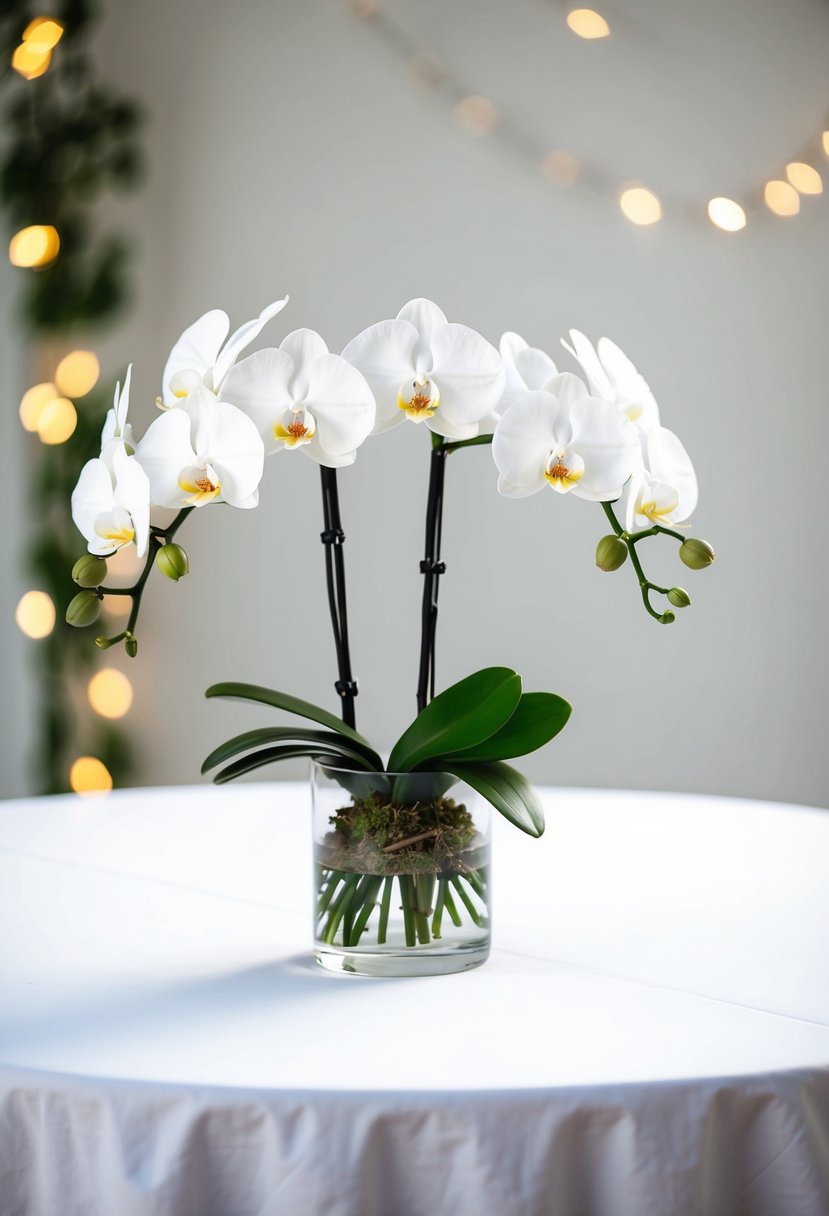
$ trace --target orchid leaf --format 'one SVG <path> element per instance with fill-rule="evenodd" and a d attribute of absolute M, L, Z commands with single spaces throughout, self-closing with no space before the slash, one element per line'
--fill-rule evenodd
<path fill-rule="evenodd" d="M 418 771 L 399 775 L 394 780 L 392 799 L 395 803 L 409 804 L 434 802 L 443 797 L 456 782 L 457 778 L 445 772 L 430 772 Z"/>
<path fill-rule="evenodd" d="M 331 756 L 317 744 L 297 742 L 293 744 L 263 748 L 239 759 L 230 764 L 216 774 L 213 779 L 216 784 L 223 784 L 271 763 L 297 758 L 309 757 L 322 762 L 329 758 L 332 764 L 342 763 L 342 757 Z"/>
<path fill-rule="evenodd" d="M 305 743 L 316 746 L 318 754 L 342 756 L 365 769 L 375 769 L 374 760 L 380 760 L 373 751 L 336 733 L 303 728 L 291 728 L 278 726 L 251 730 L 234 737 L 214 749 L 202 763 L 202 774 L 235 756 L 266 744 L 287 743 Z"/>
<path fill-rule="evenodd" d="M 544 830 L 544 813 L 536 791 L 521 773 L 500 761 L 476 763 L 471 761 L 457 762 L 450 758 L 442 762 L 446 769 L 478 792 L 509 821 L 530 836 L 540 837 Z"/>
<path fill-rule="evenodd" d="M 572 709 L 569 703 L 557 695 L 543 692 L 535 692 L 522 695 L 513 714 L 497 732 L 481 742 L 465 750 L 452 752 L 452 759 L 478 761 L 507 760 L 528 754 L 542 747 L 561 731 L 569 719 Z M 435 760 L 435 767 L 439 767 L 441 760 Z"/>
<path fill-rule="evenodd" d="M 379 770 L 383 767 L 380 758 L 365 738 L 328 710 L 286 693 L 247 683 L 225 682 L 209 686 L 205 695 L 209 698 L 216 697 L 245 700 L 267 705 L 318 723 L 362 745 L 367 751 Z"/>
<path fill-rule="evenodd" d="M 441 693 L 425 707 L 396 743 L 389 758 L 388 771 L 404 773 L 433 758 L 473 747 L 499 730 L 514 712 L 521 695 L 521 679 L 513 670 L 502 667 L 491 667 L 472 674 Z"/>

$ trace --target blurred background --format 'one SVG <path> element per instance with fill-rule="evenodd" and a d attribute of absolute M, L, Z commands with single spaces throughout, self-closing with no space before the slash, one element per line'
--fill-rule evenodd
<path fill-rule="evenodd" d="M 643 545 L 650 576 L 686 586 L 694 603 L 667 629 L 645 616 L 630 565 L 606 575 L 594 567 L 595 543 L 608 529 L 598 506 L 546 494 L 522 501 L 500 500 L 488 448 L 459 452 L 448 468 L 438 659 L 441 686 L 491 662 L 517 667 L 529 688 L 557 691 L 575 704 L 568 730 L 525 768 L 539 782 L 712 792 L 827 805 L 829 767 L 825 745 L 827 558 L 822 512 L 829 433 L 826 384 L 829 149 L 829 5 L 822 1 L 615 0 L 587 12 L 550 0 L 362 0 L 193 0 L 56 4 L 3 6 L 2 194 L 10 257 L 0 260 L 0 508 L 0 669 L 2 676 L 0 796 L 66 788 L 77 757 L 97 759 L 120 785 L 194 782 L 209 748 L 268 715 L 202 697 L 208 683 L 227 678 L 264 682 L 336 709 L 334 655 L 325 597 L 318 474 L 311 462 L 282 453 L 268 461 L 257 512 L 212 508 L 194 514 L 180 534 L 192 571 L 179 585 L 154 577 L 143 602 L 137 659 L 93 647 L 95 629 L 69 632 L 60 619 L 74 588 L 68 572 L 84 545 L 68 520 L 68 493 L 96 442 L 115 378 L 134 360 L 131 418 L 140 433 L 152 419 L 165 357 L 182 329 L 208 308 L 226 308 L 234 327 L 286 292 L 292 300 L 258 342 L 276 345 L 291 328 L 312 326 L 338 351 L 357 332 L 423 294 L 494 342 L 509 328 L 557 357 L 567 328 L 613 337 L 638 365 L 696 463 L 702 494 L 691 532 L 714 543 L 719 561 L 703 574 L 684 569 L 671 542 Z M 414 712 L 428 434 L 407 424 L 367 444 L 340 478 L 359 727 L 387 748 Z M 101 373 L 85 358 L 59 362 L 75 350 L 94 352 Z"/>

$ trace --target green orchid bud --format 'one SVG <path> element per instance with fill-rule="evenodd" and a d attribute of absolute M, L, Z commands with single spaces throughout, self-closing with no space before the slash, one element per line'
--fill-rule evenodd
<path fill-rule="evenodd" d="M 105 650 L 126 638 L 126 632 L 122 632 L 110 637 L 100 636 L 95 639 L 95 645 L 100 649 Z"/>
<path fill-rule="evenodd" d="M 155 563 L 158 569 L 167 577 L 176 582 L 182 577 L 189 573 L 189 562 L 185 550 L 177 544 L 171 542 L 162 546 L 156 554 Z"/>
<path fill-rule="evenodd" d="M 673 587 L 667 593 L 667 598 L 672 605 L 677 608 L 683 608 L 691 605 L 691 599 L 687 592 L 682 587 Z"/>
<path fill-rule="evenodd" d="M 702 539 L 694 538 L 689 538 L 681 544 L 679 551 L 680 558 L 687 567 L 694 570 L 702 570 L 712 564 L 715 559 L 715 553 L 711 545 Z"/>
<path fill-rule="evenodd" d="M 99 619 L 102 609 L 101 599 L 93 590 L 84 590 L 75 595 L 68 606 L 65 618 L 68 624 L 74 627 L 87 627 Z"/>
<path fill-rule="evenodd" d="M 605 536 L 599 541 L 596 551 L 596 565 L 605 572 L 611 572 L 621 568 L 628 556 L 628 548 L 625 542 L 613 533 Z"/>
<path fill-rule="evenodd" d="M 661 623 L 665 624 L 669 624 L 674 623 L 676 618 L 674 612 L 670 611 L 666 611 L 659 619 Z"/>
<path fill-rule="evenodd" d="M 138 648 L 138 643 L 136 638 L 131 634 L 127 634 L 125 641 L 125 651 L 130 658 L 134 658 L 137 656 Z"/>
<path fill-rule="evenodd" d="M 99 586 L 105 580 L 107 572 L 107 565 L 103 558 L 87 553 L 77 560 L 72 569 L 72 578 L 80 587 L 91 588 Z"/>

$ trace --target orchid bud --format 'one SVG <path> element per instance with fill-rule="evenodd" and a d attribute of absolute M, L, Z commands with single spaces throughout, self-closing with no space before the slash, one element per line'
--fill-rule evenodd
<path fill-rule="evenodd" d="M 625 542 L 615 535 L 609 533 L 599 541 L 596 551 L 596 565 L 605 572 L 611 572 L 620 568 L 628 557 L 628 548 Z"/>
<path fill-rule="evenodd" d="M 675 622 L 675 613 L 671 611 L 666 611 L 659 619 L 660 623 L 666 624 L 670 624 Z"/>
<path fill-rule="evenodd" d="M 72 578 L 80 586 L 86 588 L 96 587 L 102 583 L 106 577 L 107 571 L 107 564 L 102 558 L 87 553 L 77 560 L 72 569 Z"/>
<path fill-rule="evenodd" d="M 702 539 L 694 538 L 689 538 L 680 545 L 679 555 L 684 564 L 691 569 L 701 570 L 712 564 L 715 559 L 715 553 L 711 545 Z"/>
<path fill-rule="evenodd" d="M 167 577 L 176 582 L 189 572 L 189 563 L 187 555 L 184 549 L 176 543 L 169 542 L 162 546 L 158 551 L 155 558 L 155 563 L 158 569 Z"/>
<path fill-rule="evenodd" d="M 68 624 L 74 627 L 85 627 L 91 625 L 99 618 L 102 608 L 101 598 L 92 590 L 84 590 L 75 595 L 68 605 L 65 618 Z"/>
<path fill-rule="evenodd" d="M 667 593 L 667 598 L 672 605 L 677 608 L 683 608 L 691 605 L 691 599 L 687 592 L 682 587 L 673 587 Z"/>
<path fill-rule="evenodd" d="M 137 656 L 138 648 L 138 643 L 136 638 L 131 634 L 127 634 L 125 641 L 125 650 L 129 658 L 134 658 Z"/>
<path fill-rule="evenodd" d="M 100 649 L 104 650 L 108 649 L 113 645 L 119 642 L 125 638 L 126 634 L 124 631 L 112 637 L 100 636 L 95 639 L 95 645 Z"/>

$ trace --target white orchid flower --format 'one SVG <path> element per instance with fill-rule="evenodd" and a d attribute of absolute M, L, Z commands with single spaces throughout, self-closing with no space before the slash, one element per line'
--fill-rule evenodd
<path fill-rule="evenodd" d="M 116 442 L 110 451 L 110 464 L 101 458 L 91 459 L 83 468 L 71 499 L 73 521 L 87 540 L 89 552 L 102 557 L 109 556 L 127 544 L 134 543 L 140 557 L 146 553 L 149 537 L 150 503 L 150 484 L 148 476 L 135 456 L 128 455 L 124 442 Z"/>
<path fill-rule="evenodd" d="M 281 449 L 298 450 L 322 465 L 336 467 L 354 463 L 357 449 L 372 431 L 375 420 L 375 405 L 372 392 L 362 374 L 342 357 L 330 352 L 320 335 L 309 329 L 300 329 L 288 335 L 278 348 L 265 349 L 247 357 L 229 371 L 222 388 L 222 397 L 240 409 L 253 420 L 263 441 L 266 455 Z"/>
<path fill-rule="evenodd" d="M 258 504 L 258 486 L 262 475 L 264 460 L 263 444 L 255 425 L 243 412 L 231 404 L 219 400 L 205 385 L 193 388 L 179 407 L 170 409 L 154 420 L 136 449 L 136 455 L 149 476 L 152 501 L 157 506 L 176 509 L 188 506 L 200 507 L 210 502 L 224 502 L 240 508 L 252 508 Z"/>
<path fill-rule="evenodd" d="M 587 387 L 577 376 L 563 372 L 552 377 L 542 389 L 529 391 L 509 405 L 495 430 L 492 447 L 493 457 L 500 473 L 498 491 L 507 497 L 526 497 L 548 486 L 560 494 L 572 492 L 574 496 L 594 501 L 608 501 L 618 498 L 638 459 L 639 444 L 635 428 L 614 405 L 589 395 Z"/>
<path fill-rule="evenodd" d="M 517 333 L 505 332 L 500 340 L 500 351 L 504 364 L 506 378 L 504 392 L 501 403 L 502 410 L 527 392 L 541 389 L 559 372 L 552 359 L 544 351 L 532 347 Z"/>
<path fill-rule="evenodd" d="M 122 443 L 134 450 L 135 446 L 135 440 L 131 425 L 127 420 L 131 383 L 132 363 L 128 367 L 123 386 L 118 382 L 116 383 L 112 408 L 108 410 L 103 427 L 101 438 L 102 454 L 113 443 Z"/>
<path fill-rule="evenodd" d="M 183 332 L 170 353 L 162 376 L 162 395 L 156 403 L 167 409 L 181 403 L 196 386 L 203 386 L 218 395 L 226 375 L 241 353 L 258 335 L 266 323 L 283 309 L 288 301 L 288 296 L 265 307 L 258 317 L 242 325 L 227 339 L 230 323 L 227 314 L 221 310 L 212 310 L 206 313 Z"/>
<path fill-rule="evenodd" d="M 365 376 L 378 405 L 374 432 L 384 431 L 406 419 L 425 423 L 433 432 L 453 440 L 469 439 L 494 428 L 497 418 L 495 412 L 502 395 L 505 378 L 503 362 L 495 348 L 471 328 L 448 322 L 441 309 L 426 299 L 415 299 L 406 304 L 396 318 L 370 326 L 347 344 L 342 356 Z"/>
<path fill-rule="evenodd" d="M 606 338 L 601 338 L 596 349 L 586 336 L 577 330 L 570 330 L 571 346 L 562 338 L 562 345 L 576 358 L 587 378 L 594 396 L 613 403 L 645 434 L 660 423 L 658 406 L 646 381 L 634 365 L 615 343 Z"/>
<path fill-rule="evenodd" d="M 631 532 L 656 524 L 668 527 L 682 523 L 691 515 L 698 502 L 698 485 L 693 465 L 682 443 L 674 433 L 666 428 L 657 425 L 644 437 L 643 458 L 626 488 L 623 509 L 626 529 Z"/>

